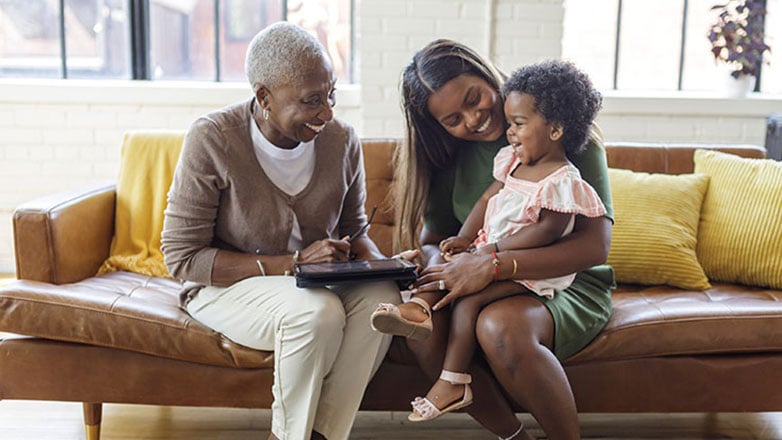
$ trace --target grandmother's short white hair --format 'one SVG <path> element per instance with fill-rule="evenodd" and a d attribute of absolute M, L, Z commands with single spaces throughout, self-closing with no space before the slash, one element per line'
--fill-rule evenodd
<path fill-rule="evenodd" d="M 288 22 L 277 22 L 263 29 L 253 38 L 248 47 L 245 60 L 245 73 L 255 94 L 262 85 L 268 88 L 274 88 L 294 83 L 306 73 L 305 67 L 311 65 L 310 62 L 329 58 L 324 48 L 318 40 L 301 27 Z"/>

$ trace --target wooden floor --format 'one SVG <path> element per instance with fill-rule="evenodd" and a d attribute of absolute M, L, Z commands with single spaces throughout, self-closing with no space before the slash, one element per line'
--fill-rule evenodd
<path fill-rule="evenodd" d="M 160 407 L 152 406 L 107 404 L 104 408 L 102 440 L 265 440 L 269 434 L 270 412 L 265 410 L 210 408 Z M 782 439 L 782 413 L 762 413 L 758 414 L 651 414 L 643 415 L 589 414 L 581 416 L 583 437 L 592 439 Z M 1 401 L 0 406 L 0 440 L 80 440 L 84 438 L 81 403 L 26 401 Z M 417 440 L 451 439 L 458 440 L 490 440 L 497 439 L 463 414 L 449 414 L 437 420 L 424 424 L 412 424 L 405 421 L 406 414 L 394 412 L 361 412 L 358 417 L 350 439 L 363 440 L 389 440 L 394 439 Z M 532 434 L 542 437 L 542 433 L 532 419 L 525 415 L 520 415 Z"/>

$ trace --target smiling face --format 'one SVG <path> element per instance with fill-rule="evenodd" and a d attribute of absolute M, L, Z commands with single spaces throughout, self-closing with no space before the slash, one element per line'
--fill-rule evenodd
<path fill-rule="evenodd" d="M 506 132 L 507 138 L 523 165 L 532 165 L 549 161 L 561 161 L 565 159 L 565 154 L 561 144 L 562 128 L 560 124 L 550 124 L 536 109 L 534 96 L 518 92 L 512 92 L 506 97 L 504 106 L 505 116 L 509 126 Z"/>
<path fill-rule="evenodd" d="M 333 112 L 336 77 L 330 62 L 325 57 L 306 66 L 306 74 L 299 75 L 297 80 L 290 84 L 278 87 L 271 90 L 261 86 L 256 95 L 261 107 L 268 110 L 269 119 L 257 118 L 261 131 L 271 143 L 281 148 L 295 148 L 300 142 L 308 142 L 316 137 L 333 117 Z"/>
<path fill-rule="evenodd" d="M 427 108 L 432 116 L 441 124 L 447 132 L 456 138 L 471 141 L 494 141 L 501 135 L 504 129 L 502 100 L 497 91 L 487 82 L 478 76 L 463 73 L 447 82 L 430 96 L 427 102 Z"/>

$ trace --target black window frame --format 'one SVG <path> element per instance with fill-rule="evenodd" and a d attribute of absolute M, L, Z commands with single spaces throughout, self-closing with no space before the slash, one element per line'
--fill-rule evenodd
<path fill-rule="evenodd" d="M 622 8 L 623 0 L 617 0 L 617 11 L 616 30 L 614 50 L 613 80 L 612 87 L 613 90 L 618 90 L 618 79 L 622 16 Z M 677 84 L 677 91 L 682 91 L 683 72 L 685 57 L 685 50 L 687 35 L 686 29 L 687 27 L 687 17 L 689 4 L 689 0 L 683 0 L 683 14 L 681 30 L 681 40 L 680 47 Z M 762 69 L 762 60 L 758 62 L 758 71 L 754 88 L 754 92 L 760 92 Z M 764 8 L 767 6 L 767 0 L 760 0 Z M 765 30 L 765 17 L 764 15 L 763 24 Z"/>
<path fill-rule="evenodd" d="M 130 80 L 152 80 L 150 53 L 150 21 L 149 17 L 150 5 L 150 0 L 127 0 L 129 21 L 130 61 Z M 68 79 L 67 52 L 65 18 L 65 0 L 58 0 L 59 12 L 60 79 Z M 221 73 L 220 69 L 221 59 L 220 45 L 221 19 L 221 0 L 213 0 L 215 35 L 214 39 L 215 55 L 214 59 L 215 67 L 215 75 L 214 82 L 221 82 Z M 349 72 L 351 80 L 355 78 L 355 45 L 356 41 L 355 18 L 355 0 L 350 0 L 350 35 L 351 47 Z M 288 12 L 288 0 L 281 0 L 282 20 L 287 20 Z"/>

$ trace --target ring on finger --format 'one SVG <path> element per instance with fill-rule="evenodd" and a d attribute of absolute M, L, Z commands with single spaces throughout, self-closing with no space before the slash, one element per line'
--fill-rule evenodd
<path fill-rule="evenodd" d="M 442 291 L 447 290 L 446 287 L 445 281 L 441 279 L 440 281 L 439 279 L 437 286 L 438 284 L 438 289 Z"/>

